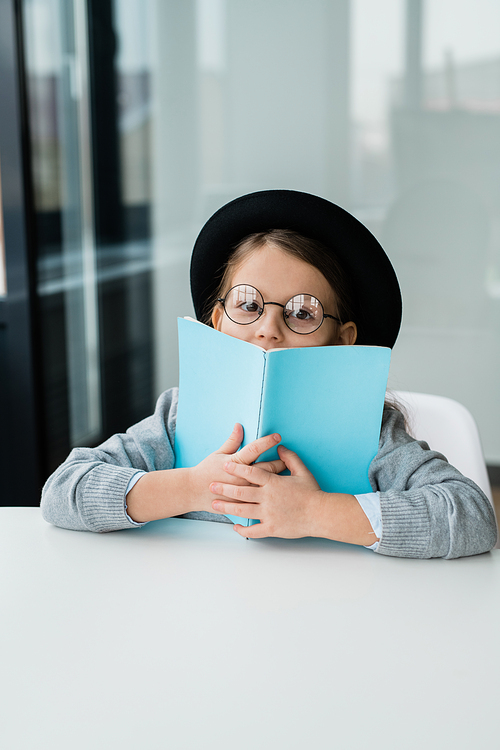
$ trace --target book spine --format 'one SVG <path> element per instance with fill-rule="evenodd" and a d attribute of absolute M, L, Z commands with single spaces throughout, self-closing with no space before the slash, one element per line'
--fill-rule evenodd
<path fill-rule="evenodd" d="M 259 410 L 257 423 L 256 438 L 261 437 L 261 421 L 264 396 L 264 390 L 266 374 L 267 360 L 267 352 L 263 352 L 263 362 L 262 375 L 260 396 L 259 403 Z"/>

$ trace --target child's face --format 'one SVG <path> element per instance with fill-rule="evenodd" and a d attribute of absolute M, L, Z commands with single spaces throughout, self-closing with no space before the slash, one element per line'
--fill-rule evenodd
<path fill-rule="evenodd" d="M 337 309 L 334 292 L 320 271 L 304 261 L 294 258 L 280 249 L 270 245 L 265 245 L 246 258 L 235 270 L 229 284 L 230 288 L 238 284 L 248 284 L 259 290 L 265 302 L 276 302 L 284 305 L 294 296 L 302 293 L 314 296 L 322 303 L 325 314 L 337 315 Z M 324 318 L 322 325 L 314 332 L 306 335 L 300 335 L 289 329 L 285 323 L 282 308 L 275 305 L 266 305 L 264 312 L 258 320 L 248 325 L 241 325 L 229 320 L 220 303 L 214 311 L 212 317 L 214 328 L 227 334 L 260 346 L 264 349 L 353 344 L 356 338 L 356 325 L 351 321 L 341 326 L 338 322 L 329 318 Z"/>

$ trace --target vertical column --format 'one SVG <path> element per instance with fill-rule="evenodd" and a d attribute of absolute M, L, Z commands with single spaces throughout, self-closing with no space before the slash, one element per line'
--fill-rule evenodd
<path fill-rule="evenodd" d="M 154 47 L 152 80 L 153 128 L 152 148 L 153 188 L 154 278 L 154 315 L 156 392 L 177 384 L 178 364 L 176 317 L 192 314 L 189 289 L 189 269 L 190 253 L 197 228 L 194 221 L 199 201 L 200 180 L 198 86 L 196 27 L 196 0 L 156 0 L 152 4 L 152 36 Z"/>
<path fill-rule="evenodd" d="M 0 470 L 3 485 L 0 503 L 10 505 L 35 505 L 39 503 L 41 480 L 41 444 L 39 430 L 39 413 L 40 403 L 37 390 L 40 375 L 35 355 L 34 326 L 35 319 L 34 262 L 28 229 L 33 226 L 33 208 L 31 199 L 26 114 L 26 93 L 22 51 L 23 46 L 22 25 L 16 0 L 0 0 L 0 110 L 2 117 L 0 132 L 0 157 L 2 168 L 2 181 L 7 295 L 2 298 L 0 308 L 0 362 L 1 368 L 0 409 L 2 437 L 0 455 Z"/>
<path fill-rule="evenodd" d="M 155 202 L 155 231 L 162 236 L 168 235 L 192 220 L 193 212 L 199 189 L 199 130 L 198 85 L 196 43 L 196 0 L 157 0 L 154 5 L 155 65 L 153 80 L 154 124 L 154 138 L 153 142 L 155 169 L 154 180 Z"/>
<path fill-rule="evenodd" d="M 407 0 L 406 5 L 406 37 L 405 60 L 404 101 L 407 108 L 416 110 L 421 108 L 422 100 L 422 48 L 423 26 L 423 0 Z"/>
<path fill-rule="evenodd" d="M 4 236 L 3 219 L 2 189 L 1 182 L 1 160 L 0 163 L 0 297 L 6 296 L 7 290 L 6 277 L 5 254 Z"/>
<path fill-rule="evenodd" d="M 325 197 L 344 207 L 349 209 L 350 178 L 350 0 L 338 0 L 326 4 L 327 22 L 330 39 L 326 52 L 329 75 L 329 89 L 326 102 L 326 119 L 328 134 L 326 142 L 326 156 L 328 167 L 327 172 Z"/>
<path fill-rule="evenodd" d="M 71 445 L 86 444 L 99 436 L 101 429 L 99 330 L 96 267 L 96 252 L 93 205 L 92 149 L 90 120 L 91 114 L 89 86 L 88 30 L 86 12 L 86 0 L 59 1 L 57 16 L 53 21 L 60 24 L 60 37 L 62 56 L 62 65 L 58 88 L 58 113 L 62 144 L 63 195 L 62 205 L 63 249 L 67 363 L 69 388 Z"/>

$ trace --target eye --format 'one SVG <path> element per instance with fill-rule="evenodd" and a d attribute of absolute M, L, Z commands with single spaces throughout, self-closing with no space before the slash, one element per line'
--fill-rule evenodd
<path fill-rule="evenodd" d="M 301 307 L 302 308 L 296 310 L 292 310 L 286 309 L 286 317 L 289 318 L 291 317 L 301 321 L 307 321 L 315 319 L 315 314 L 305 308 Z"/>
<path fill-rule="evenodd" d="M 238 303 L 237 307 L 244 312 L 251 313 L 260 313 L 261 309 L 255 300 L 245 300 Z"/>

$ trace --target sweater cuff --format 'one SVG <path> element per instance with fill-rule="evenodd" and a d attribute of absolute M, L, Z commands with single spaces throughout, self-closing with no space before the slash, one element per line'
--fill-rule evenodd
<path fill-rule="evenodd" d="M 382 534 L 377 551 L 378 553 L 392 556 L 418 558 L 429 558 L 429 541 L 431 537 L 430 519 L 424 495 L 419 490 L 400 492 L 391 490 L 380 494 L 380 500 L 382 520 Z"/>
<path fill-rule="evenodd" d="M 145 525 L 142 523 L 136 523 L 127 515 L 125 501 L 126 491 L 131 478 L 137 473 L 138 469 L 121 467 L 110 464 L 101 464 L 90 472 L 85 486 L 83 507 L 81 511 L 83 521 L 89 530 L 97 532 L 105 532 L 139 527 Z"/>

